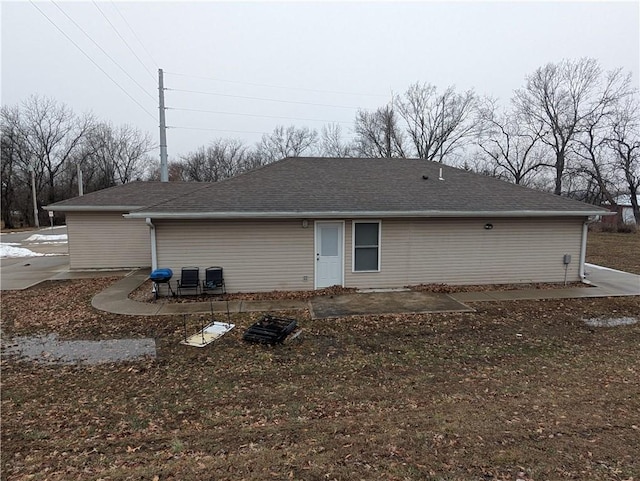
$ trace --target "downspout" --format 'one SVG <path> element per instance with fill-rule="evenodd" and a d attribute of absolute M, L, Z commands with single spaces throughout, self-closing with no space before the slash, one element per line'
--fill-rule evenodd
<path fill-rule="evenodd" d="M 145 220 L 146 224 L 149 226 L 150 230 L 151 252 L 152 271 L 157 270 L 157 253 L 156 234 L 155 225 L 152 223 L 151 218 L 147 217 Z"/>
<path fill-rule="evenodd" d="M 591 217 L 584 221 L 582 231 L 581 247 L 580 251 L 579 268 L 579 277 L 582 282 L 586 282 L 585 268 L 586 256 L 587 239 L 588 231 L 588 225 L 593 223 L 597 221 L 597 217 Z"/>

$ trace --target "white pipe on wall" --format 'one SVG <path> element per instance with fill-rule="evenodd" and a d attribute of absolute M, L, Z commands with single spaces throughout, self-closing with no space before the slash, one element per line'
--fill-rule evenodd
<path fill-rule="evenodd" d="M 581 244 L 580 252 L 579 267 L 579 277 L 583 282 L 585 279 L 585 273 L 586 251 L 587 245 L 588 225 L 597 221 L 597 218 L 593 217 L 591 218 L 587 218 L 583 224 Z"/>
<path fill-rule="evenodd" d="M 158 268 L 157 263 L 157 255 L 156 234 L 155 225 L 152 223 L 151 218 L 147 217 L 145 220 L 150 229 L 151 252 L 152 272 Z"/>

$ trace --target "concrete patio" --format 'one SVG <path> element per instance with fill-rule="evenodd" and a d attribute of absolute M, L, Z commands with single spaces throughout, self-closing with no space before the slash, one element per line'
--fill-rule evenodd
<path fill-rule="evenodd" d="M 640 276 L 593 265 L 587 263 L 586 270 L 589 284 L 584 287 L 571 287 L 555 289 L 524 289 L 499 291 L 465 292 L 450 294 L 423 293 L 410 291 L 392 291 L 372 293 L 359 293 L 319 297 L 308 300 L 243 300 L 173 303 L 151 303 L 139 302 L 131 299 L 127 296 L 148 279 L 149 269 L 143 269 L 135 271 L 95 296 L 92 301 L 93 307 L 103 311 L 127 315 L 169 315 L 214 312 L 262 312 L 310 309 L 313 318 L 339 317 L 353 315 L 416 312 L 459 312 L 474 311 L 464 303 L 476 302 L 543 299 L 558 299 L 627 296 L 640 295 Z"/>

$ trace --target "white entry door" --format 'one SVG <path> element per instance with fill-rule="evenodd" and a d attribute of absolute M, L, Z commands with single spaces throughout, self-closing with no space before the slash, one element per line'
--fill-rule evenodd
<path fill-rule="evenodd" d="M 316 248 L 316 256 L 315 287 L 320 288 L 343 284 L 343 224 L 340 222 L 315 222 Z"/>

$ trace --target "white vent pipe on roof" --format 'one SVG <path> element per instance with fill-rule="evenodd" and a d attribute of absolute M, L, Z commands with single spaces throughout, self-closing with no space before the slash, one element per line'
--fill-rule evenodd
<path fill-rule="evenodd" d="M 444 180 L 443 175 L 443 170 L 441 166 L 439 169 L 439 181 L 443 181 Z"/>

